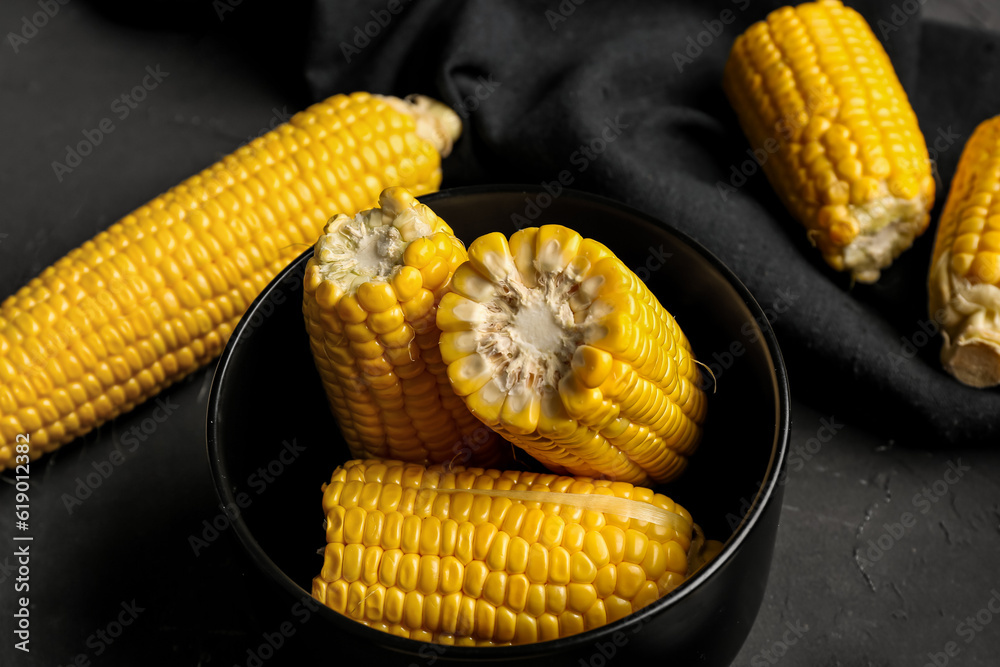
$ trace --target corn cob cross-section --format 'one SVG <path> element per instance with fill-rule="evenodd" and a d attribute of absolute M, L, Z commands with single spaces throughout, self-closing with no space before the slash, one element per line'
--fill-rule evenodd
<path fill-rule="evenodd" d="M 434 321 L 438 303 L 457 267 L 468 258 L 464 247 L 446 223 L 402 188 L 390 188 L 381 193 L 379 208 L 365 211 L 352 218 L 341 214 L 329 222 L 306 269 L 303 309 L 313 354 L 331 406 L 354 457 L 387 457 L 418 462 L 496 463 L 509 449 L 498 446 L 496 434 L 478 422 L 448 384 L 447 370 L 438 348 L 439 331 Z"/>
<path fill-rule="evenodd" d="M 940 322 L 944 341 L 941 357 L 944 367 L 960 381 L 973 387 L 986 387 L 1000 384 L 1000 116 L 982 123 L 971 137 L 962 155 L 938 228 L 929 281 L 930 307 L 931 317 Z"/>
<path fill-rule="evenodd" d="M 440 184 L 440 158 L 461 130 L 457 115 L 442 104 L 421 97 L 412 102 L 358 93 L 336 96 L 295 115 L 289 122 L 258 138 L 130 214 L 59 261 L 0 305 L 0 466 L 14 466 L 17 434 L 30 436 L 30 460 L 52 450 L 138 404 L 212 359 L 221 349 L 247 306 L 279 270 L 318 237 L 326 221 L 338 212 L 353 213 L 373 204 L 384 186 L 402 184 L 424 194 Z"/>
<path fill-rule="evenodd" d="M 440 346 L 452 385 L 478 418 L 556 472 L 609 478 L 636 484 L 667 481 L 680 473 L 699 441 L 707 404 L 690 344 L 674 320 L 639 278 L 603 245 L 558 224 L 520 230 L 508 240 L 497 232 L 476 239 L 469 248 L 469 261 L 458 268 L 438 310 L 437 323 L 442 332 Z"/>
<path fill-rule="evenodd" d="M 723 87 L 772 186 L 792 214 L 807 228 L 809 237 L 833 269 L 849 271 L 858 282 L 871 282 L 927 228 L 936 190 L 927 149 L 915 115 L 885 51 L 862 16 L 837 0 L 823 0 L 777 10 L 736 39 L 724 72 Z"/>
<path fill-rule="evenodd" d="M 704 540 L 694 531 L 690 514 L 666 496 L 625 483 L 525 472 L 420 466 L 393 461 L 351 461 L 336 470 L 324 489 L 323 506 L 327 519 L 327 543 L 322 570 L 313 581 L 312 596 L 335 610 L 373 628 L 413 639 L 455 645 L 507 645 L 549 640 L 576 634 L 617 620 L 659 599 L 680 584 L 694 567 Z"/>

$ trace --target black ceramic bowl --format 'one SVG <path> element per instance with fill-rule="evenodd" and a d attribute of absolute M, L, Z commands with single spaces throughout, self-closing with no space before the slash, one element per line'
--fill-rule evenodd
<path fill-rule="evenodd" d="M 652 218 L 604 198 L 568 191 L 555 199 L 536 188 L 480 187 L 453 190 L 422 197 L 468 243 L 488 231 L 515 232 L 517 216 L 537 215 L 536 223 L 560 222 L 604 243 L 641 276 L 689 336 L 697 356 L 713 368 L 718 386 L 710 401 L 705 437 L 682 478 L 660 489 L 689 509 L 708 536 L 726 542 L 721 555 L 669 595 L 618 622 L 561 640 L 511 647 L 442 647 L 393 636 L 361 625 L 325 607 L 319 607 L 322 645 L 345 659 L 352 656 L 386 665 L 427 665 L 441 661 L 602 666 L 614 655 L 618 665 L 640 657 L 677 665 L 728 665 L 739 651 L 758 612 L 767 582 L 781 504 L 783 472 L 790 427 L 787 377 L 773 333 L 761 309 L 738 279 L 700 244 Z M 213 382 L 208 415 L 208 454 L 221 503 L 235 510 L 234 530 L 256 564 L 293 598 L 306 599 L 323 559 L 316 551 L 325 545 L 320 487 L 350 454 L 330 413 L 310 353 L 301 315 L 301 282 L 309 250 L 283 271 L 250 307 L 224 351 Z"/>

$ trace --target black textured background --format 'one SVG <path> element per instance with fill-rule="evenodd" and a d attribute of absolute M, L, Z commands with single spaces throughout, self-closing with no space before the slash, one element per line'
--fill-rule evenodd
<path fill-rule="evenodd" d="M 334 91 L 428 92 L 468 112 L 465 135 L 445 165 L 445 186 L 494 181 L 543 182 L 570 168 L 575 187 L 617 197 L 697 236 L 739 274 L 766 308 L 784 288 L 800 296 L 774 323 L 789 366 L 797 404 L 784 511 L 767 599 L 737 665 L 923 665 L 953 641 L 959 652 L 948 664 L 993 666 L 1000 651 L 1000 622 L 986 607 L 1000 583 L 1000 455 L 986 447 L 998 439 L 1000 394 L 965 389 L 939 372 L 936 339 L 903 364 L 890 362 L 926 318 L 924 281 L 932 237 L 925 236 L 874 286 L 854 286 L 824 267 L 758 175 L 725 203 L 713 187 L 746 148 L 717 84 L 729 45 L 745 24 L 762 18 L 774 2 L 583 3 L 553 32 L 545 11 L 559 11 L 559 2 L 412 2 L 348 64 L 339 46 L 388 2 L 240 3 L 221 14 L 213 2 L 136 3 L 69 0 L 16 54 L 7 36 L 0 45 L 0 126 L 5 129 L 0 171 L 0 292 L 7 295 L 69 250 L 144 202 L 315 99 Z M 32 469 L 31 655 L 12 650 L 13 489 L 4 475 L 0 499 L 0 664 L 68 665 L 81 653 L 94 664 L 234 665 L 291 615 L 289 602 L 272 592 L 226 532 L 195 556 L 188 539 L 219 513 L 204 456 L 204 413 L 211 367 L 164 392 L 162 399 L 179 407 L 134 449 L 125 433 L 156 415 L 153 401 L 65 448 Z M 978 121 L 1000 112 L 1000 37 L 996 0 L 955 0 L 945 8 L 928 0 L 925 9 L 982 25 L 978 31 L 909 18 L 885 40 L 930 140 L 948 127 L 961 138 L 937 156 L 940 175 L 947 185 L 964 142 Z M 50 164 L 108 116 L 116 130 L 59 182 Z M 725 8 L 737 17 L 682 73 L 671 57 Z M 574 151 L 617 115 L 630 127 L 581 173 L 571 159 Z M 125 459 L 83 504 L 68 511 L 63 498 L 118 447 Z M 111 104 L 156 65 L 169 74 L 127 118 L 119 119 Z M 95 634 L 132 600 L 145 611 L 98 656 Z M 35 0 L 5 0 L 0 6 L 0 37 L 21 30 L 23 19 L 41 10 Z M 857 3 L 875 26 L 906 2 Z M 293 637 L 267 665 L 305 662 Z M 500 84 L 473 109 L 461 101 L 476 93 L 481 78 Z M 953 485 L 943 482 L 950 463 L 970 468 Z M 821 443 L 823 419 L 846 425 Z M 908 511 L 916 521 L 901 532 L 895 526 Z"/>

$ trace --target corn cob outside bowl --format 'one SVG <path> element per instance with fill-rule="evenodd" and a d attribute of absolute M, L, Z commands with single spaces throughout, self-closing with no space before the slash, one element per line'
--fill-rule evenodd
<path fill-rule="evenodd" d="M 1000 385 L 1000 198 L 996 193 L 1000 185 L 1000 115 L 982 123 L 973 134 L 964 150 L 938 227 L 929 280 L 930 312 L 933 319 L 941 324 L 944 342 L 940 359 L 946 370 L 963 383 L 977 388 Z"/>
<path fill-rule="evenodd" d="M 885 51 L 862 16 L 837 0 L 821 0 L 775 10 L 736 39 L 724 72 L 723 87 L 755 152 L 771 184 L 790 212 L 807 228 L 807 235 L 833 269 L 850 272 L 852 279 L 869 284 L 927 228 L 936 191 L 927 148 L 913 111 Z"/>
<path fill-rule="evenodd" d="M 667 487 L 657 487 L 690 511 L 709 537 L 727 542 L 720 556 L 668 595 L 619 621 L 563 639 L 503 647 L 452 647 L 403 639 L 365 626 L 319 605 L 297 640 L 314 646 L 315 654 L 383 661 L 387 664 L 427 664 L 431 659 L 460 664 L 488 661 L 500 664 L 589 664 L 596 655 L 605 658 L 613 650 L 620 661 L 667 658 L 678 664 L 728 665 L 738 652 L 754 620 L 766 586 L 782 495 L 778 479 L 784 466 L 789 430 L 789 399 L 785 371 L 775 339 L 760 308 L 739 281 L 710 254 L 679 233 L 665 230 L 663 224 L 612 201 L 571 191 L 558 198 L 534 224 L 559 222 L 609 246 L 648 286 L 674 316 L 707 362 L 739 343 L 744 353 L 718 376 L 700 451 L 685 474 Z M 321 486 L 338 466 L 352 458 L 327 404 L 301 319 L 301 283 L 311 249 L 294 262 L 253 304 L 222 356 L 210 395 L 207 449 L 220 502 L 240 509 L 232 524 L 242 543 L 266 576 L 301 604 L 311 604 L 310 583 L 321 567 L 324 540 Z M 420 198 L 467 243 L 491 231 L 513 234 L 512 213 L 523 213 L 526 199 L 536 196 L 538 188 L 497 187 L 465 188 Z M 293 463 L 245 508 L 239 502 L 253 472 L 277 458 L 292 437 L 302 450 Z M 294 602 L 276 600 L 276 609 L 288 609 Z"/>
<path fill-rule="evenodd" d="M 421 194 L 435 190 L 441 179 L 440 160 L 461 132 L 460 118 L 444 104 L 419 95 L 409 101 L 361 92 L 334 96 L 312 106 L 132 212 L 56 262 L 0 304 L 0 468 L 33 461 L 123 413 L 211 361 L 219 353 L 249 303 L 297 253 L 297 246 L 314 243 L 327 220 L 336 213 L 354 213 L 374 202 L 385 187 L 402 184 Z M 30 439 L 28 452 L 14 450 L 22 433 Z"/>

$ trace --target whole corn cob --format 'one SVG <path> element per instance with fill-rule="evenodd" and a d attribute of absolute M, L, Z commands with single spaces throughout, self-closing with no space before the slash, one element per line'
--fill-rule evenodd
<path fill-rule="evenodd" d="M 440 333 L 435 323 L 436 307 L 455 270 L 468 257 L 464 247 L 447 224 L 403 188 L 388 188 L 379 197 L 379 208 L 362 212 L 353 217 L 338 215 L 329 222 L 305 270 L 303 310 L 314 358 L 331 406 L 354 457 L 387 457 L 418 462 L 472 461 L 477 464 L 497 464 L 509 450 L 499 445 L 497 435 L 477 421 L 451 389 L 438 346 Z"/>
<path fill-rule="evenodd" d="M 699 441 L 707 404 L 690 344 L 674 320 L 639 278 L 603 245 L 559 224 L 519 230 L 509 240 L 497 232 L 476 239 L 469 248 L 469 260 L 458 268 L 437 312 L 441 351 L 452 386 L 479 419 L 554 471 L 614 479 L 637 484 L 666 481 L 680 474 Z"/>
<path fill-rule="evenodd" d="M 288 261 L 319 236 L 325 222 L 338 212 L 355 212 L 373 204 L 385 185 L 404 184 L 421 193 L 435 190 L 440 182 L 440 155 L 447 152 L 462 126 L 452 110 L 425 97 L 409 101 L 360 93 L 333 97 L 294 116 L 291 121 L 258 138 L 130 214 L 53 265 L 0 305 L 0 466 L 14 466 L 17 434 L 30 435 L 30 459 L 35 459 L 138 404 L 212 359 L 221 349 L 247 306 Z"/>
<path fill-rule="evenodd" d="M 986 387 L 1000 384 L 1000 193 L 1000 115 L 981 124 L 971 137 L 964 150 L 938 227 L 929 281 L 930 309 L 932 318 L 940 323 L 943 340 L 941 359 L 945 368 L 961 382 L 974 387 Z"/>
<path fill-rule="evenodd" d="M 857 282 L 876 282 L 881 272 L 927 228 L 936 191 L 926 144 L 906 95 L 886 53 L 861 15 L 836 0 L 824 0 L 776 10 L 736 39 L 725 68 L 723 87 L 771 184 L 791 213 L 807 228 L 809 238 L 833 269 L 849 271 Z"/>
<path fill-rule="evenodd" d="M 368 626 L 411 639 L 455 645 L 499 645 L 531 643 L 569 636 L 618 620 L 671 592 L 693 570 L 705 540 L 693 530 L 690 513 L 665 496 L 625 483 L 526 472 L 420 466 L 396 461 L 354 460 L 337 469 L 324 489 L 323 507 L 327 523 L 323 568 L 313 581 L 312 596 L 333 609 Z"/>

